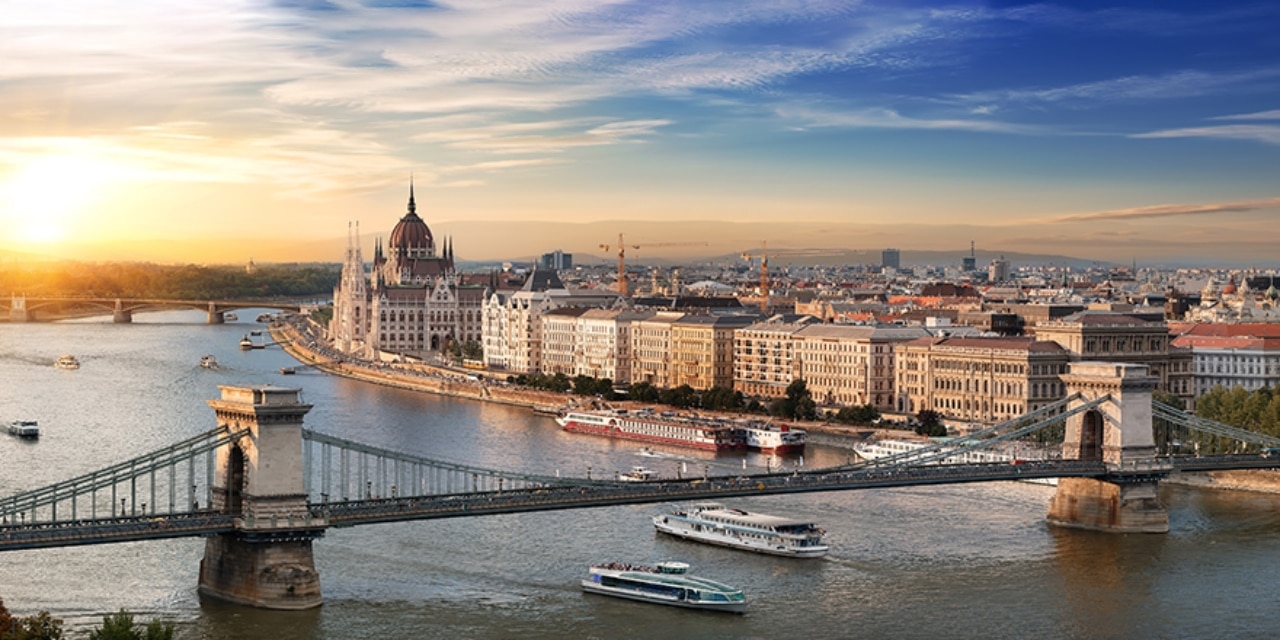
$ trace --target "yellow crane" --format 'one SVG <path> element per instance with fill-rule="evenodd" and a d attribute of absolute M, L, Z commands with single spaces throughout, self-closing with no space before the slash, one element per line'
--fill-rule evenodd
<path fill-rule="evenodd" d="M 649 248 L 683 246 L 706 246 L 707 242 L 671 242 L 636 244 L 628 244 L 624 242 L 623 234 L 619 232 L 617 244 L 602 244 L 598 246 L 605 252 L 617 249 L 617 289 L 619 294 L 624 297 L 628 295 L 627 276 L 625 266 L 625 251 L 628 246 L 636 250 L 644 247 Z"/>

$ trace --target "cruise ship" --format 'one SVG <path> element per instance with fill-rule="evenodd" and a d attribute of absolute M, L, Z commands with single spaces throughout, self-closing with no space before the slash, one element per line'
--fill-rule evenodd
<path fill-rule="evenodd" d="M 1002 450 L 984 449 L 957 451 L 954 455 L 934 461 L 927 464 L 953 464 L 1016 463 L 1022 460 L 1041 460 L 1046 458 L 1041 452 L 1031 450 L 1012 453 Z M 938 443 L 934 441 L 924 440 L 911 440 L 885 439 L 881 440 L 861 442 L 854 446 L 854 450 L 862 459 L 870 461 L 891 456 L 907 456 L 912 452 Z M 1038 478 L 1026 480 L 1025 482 L 1057 486 L 1057 478 Z M 909 458 L 898 458 L 909 463 Z M 949 447 L 943 447 L 942 451 L 947 451 Z"/>
<path fill-rule="evenodd" d="M 613 563 L 590 566 L 589 577 L 581 582 L 581 587 L 585 592 L 659 604 L 689 608 L 744 614 L 749 601 L 740 589 L 711 580 L 686 574 L 689 565 L 679 562 L 665 562 L 653 567 L 620 563 Z"/>
<path fill-rule="evenodd" d="M 690 540 L 765 554 L 799 558 L 816 558 L 825 555 L 830 548 L 822 542 L 825 531 L 812 522 L 751 512 L 727 507 L 718 503 L 700 503 L 687 508 L 676 508 L 667 513 L 653 518 L 653 524 L 658 532 Z"/>
<path fill-rule="evenodd" d="M 669 412 L 660 413 L 647 409 L 632 411 L 625 409 L 600 409 L 596 410 L 570 410 L 556 417 L 556 421 L 565 431 L 661 444 L 681 446 L 715 451 L 745 448 L 745 442 L 741 431 L 728 422 L 705 420 Z"/>
<path fill-rule="evenodd" d="M 782 455 L 793 453 L 802 453 L 806 445 L 807 435 L 805 431 L 783 424 L 751 422 L 742 427 L 745 436 L 747 449 Z"/>

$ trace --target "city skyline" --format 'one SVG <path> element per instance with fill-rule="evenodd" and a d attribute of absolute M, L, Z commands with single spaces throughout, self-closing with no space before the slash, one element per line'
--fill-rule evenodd
<path fill-rule="evenodd" d="M 412 174 L 420 212 L 437 234 L 454 236 L 460 260 L 503 259 L 553 250 L 604 256 L 597 246 L 625 232 L 628 242 L 707 241 L 710 256 L 751 247 L 860 249 L 875 263 L 882 248 L 962 251 L 975 239 L 980 249 L 1054 254 L 1117 262 L 1270 263 L 1280 232 L 1267 230 L 1280 207 L 1275 179 L 1280 141 L 1280 55 L 1272 42 L 1280 11 L 1261 1 L 1220 6 L 1189 2 L 1042 3 L 982 2 L 502 2 L 188 3 L 180 14 L 160 2 L 11 6 L 0 29 L 0 80 L 8 107 L 0 116 L 0 250 L 69 258 L 171 261 L 338 260 L 349 222 L 359 220 L 368 247 L 402 215 Z M 640 257 L 679 255 L 654 248 Z"/>

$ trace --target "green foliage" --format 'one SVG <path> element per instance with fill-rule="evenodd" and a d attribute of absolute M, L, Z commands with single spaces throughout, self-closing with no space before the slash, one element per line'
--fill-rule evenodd
<path fill-rule="evenodd" d="M 872 424 L 881 417 L 879 410 L 870 404 L 848 407 L 840 409 L 834 416 L 834 421 L 844 424 L 852 424 L 865 425 Z"/>
<path fill-rule="evenodd" d="M 807 387 L 807 383 L 802 379 L 798 379 L 789 384 L 786 390 L 785 397 L 776 399 L 769 404 L 769 414 L 778 417 L 799 420 L 814 420 L 817 416 L 817 405 Z"/>
<path fill-rule="evenodd" d="M 1159 389 L 1155 389 L 1152 393 L 1152 400 L 1183 410 L 1185 410 L 1185 404 L 1182 398 L 1166 391 Z"/>
<path fill-rule="evenodd" d="M 62 620 L 54 618 L 46 611 L 42 611 L 35 615 L 15 620 L 14 631 L 0 631 L 0 640 L 59 640 L 63 639 Z"/>
<path fill-rule="evenodd" d="M 736 411 L 742 408 L 745 400 L 742 393 L 725 387 L 715 386 L 702 392 L 700 401 L 703 408 L 711 410 Z"/>
<path fill-rule="evenodd" d="M 131 614 L 122 608 L 118 613 L 103 617 L 103 627 L 90 631 L 89 640 L 171 640 L 174 632 L 173 624 L 155 619 L 148 623 L 145 628 L 139 628 L 135 623 Z"/>
<path fill-rule="evenodd" d="M 85 263 L 69 262 L 33 263 L 9 266 L 0 271 L 0 295 L 21 294 L 33 296 L 79 296 L 174 299 L 234 299 L 291 296 L 330 295 L 340 276 L 341 268 L 335 264 L 270 264 L 258 266 L 251 275 L 240 265 L 159 265 L 148 263 Z"/>
<path fill-rule="evenodd" d="M 629 399 L 640 402 L 659 402 L 660 391 L 650 383 L 646 382 L 639 382 L 634 384 L 629 388 L 628 393 Z"/>
<path fill-rule="evenodd" d="M 334 310 L 332 306 L 325 306 L 315 309 L 310 315 L 311 319 L 321 326 L 324 327 L 328 327 L 334 313 Z"/>
<path fill-rule="evenodd" d="M 13 618 L 4 603 L 3 598 L 0 598 L 0 638 L 3 638 L 6 633 L 13 625 Z"/>
<path fill-rule="evenodd" d="M 936 411 L 929 409 L 923 409 L 917 415 L 918 424 L 915 430 L 917 434 L 929 437 L 941 437 L 947 435 L 947 430 L 945 426 L 942 422 L 941 415 Z"/>
<path fill-rule="evenodd" d="M 684 384 L 673 389 L 668 389 L 661 392 L 660 397 L 660 402 L 679 408 L 686 408 L 696 406 L 699 399 L 698 394 L 689 384 Z"/>
<path fill-rule="evenodd" d="M 1198 398 L 1194 415 L 1239 428 L 1272 436 L 1280 437 L 1280 394 L 1270 388 L 1262 388 L 1251 393 L 1238 386 L 1229 389 L 1219 386 Z M 1191 433 L 1183 434 L 1183 444 L 1193 446 L 1201 454 L 1233 451 L 1240 444 L 1205 434 Z"/>
<path fill-rule="evenodd" d="M 477 360 L 483 360 L 483 347 L 478 343 L 474 341 L 467 341 L 462 344 L 461 350 L 461 354 L 464 359 Z"/>

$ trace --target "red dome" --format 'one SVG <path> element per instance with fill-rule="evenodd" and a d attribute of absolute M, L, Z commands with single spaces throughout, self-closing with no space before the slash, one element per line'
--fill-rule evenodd
<path fill-rule="evenodd" d="M 415 212 L 411 211 L 397 223 L 391 234 L 388 247 L 392 250 L 403 249 L 407 251 L 413 249 L 424 249 L 433 247 L 434 242 L 432 234 L 427 225 Z"/>

